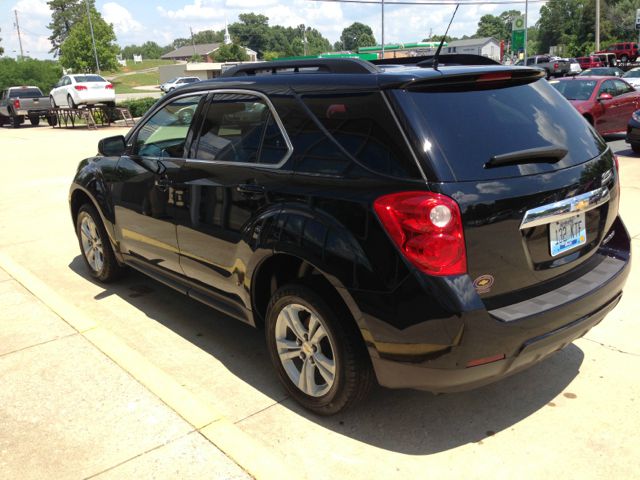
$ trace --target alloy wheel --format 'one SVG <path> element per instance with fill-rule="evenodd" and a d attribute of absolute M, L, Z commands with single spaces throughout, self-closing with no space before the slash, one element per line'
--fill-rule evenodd
<path fill-rule="evenodd" d="M 103 269 L 104 263 L 104 249 L 102 241 L 99 234 L 98 229 L 92 217 L 83 211 L 80 223 L 80 234 L 83 251 L 83 253 L 90 267 L 98 274 Z"/>
<path fill-rule="evenodd" d="M 314 397 L 319 397 L 328 393 L 335 381 L 336 375 L 335 349 L 321 317 L 303 305 L 297 304 L 287 304 L 279 313 L 276 321 L 275 332 L 277 352 L 283 367 L 289 378 L 298 389 L 307 395 Z"/>

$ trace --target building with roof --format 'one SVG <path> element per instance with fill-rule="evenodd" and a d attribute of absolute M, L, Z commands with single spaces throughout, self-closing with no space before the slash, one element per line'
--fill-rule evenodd
<path fill-rule="evenodd" d="M 457 40 L 449 42 L 446 48 L 443 48 L 443 53 L 460 54 L 471 54 L 484 56 L 500 62 L 500 46 L 497 40 L 492 37 L 485 37 L 483 38 L 473 38 L 461 40 Z"/>
<path fill-rule="evenodd" d="M 200 44 L 184 46 L 167 53 L 161 56 L 161 59 L 164 59 L 178 61 L 189 61 L 194 55 L 200 57 L 202 62 L 210 63 L 214 62 L 214 58 L 215 51 L 219 49 L 224 43 L 210 43 L 208 44 Z M 246 47 L 242 47 L 245 51 L 249 58 L 249 61 L 257 61 L 257 54 L 258 53 Z"/>
<path fill-rule="evenodd" d="M 384 58 L 392 58 L 411 57 L 429 55 L 433 55 L 438 47 L 439 42 L 411 42 L 413 43 L 389 44 L 385 44 L 384 49 Z M 382 45 L 374 45 L 376 46 L 360 47 L 358 49 L 358 54 L 375 54 L 378 58 L 382 58 Z M 448 45 L 445 41 L 444 46 Z"/>

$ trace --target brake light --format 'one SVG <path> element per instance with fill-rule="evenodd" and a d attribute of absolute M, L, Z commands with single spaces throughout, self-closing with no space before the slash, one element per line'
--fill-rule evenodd
<path fill-rule="evenodd" d="M 87 90 L 87 87 L 83 85 L 76 85 L 74 86 L 75 90 L 80 91 Z"/>
<path fill-rule="evenodd" d="M 457 203 L 447 196 L 431 192 L 413 191 L 385 195 L 374 201 L 374 209 L 384 228 L 394 242 L 409 261 L 424 273 L 441 276 L 462 274 L 466 273 L 466 254 L 461 215 Z"/>
<path fill-rule="evenodd" d="M 496 81 L 511 80 L 512 76 L 511 72 L 493 72 L 479 75 L 476 81 L 479 82 Z"/>
<path fill-rule="evenodd" d="M 114 88 L 112 84 L 110 83 L 108 83 L 105 87 L 105 89 L 112 89 Z"/>
<path fill-rule="evenodd" d="M 15 99 L 13 103 L 15 109 L 20 109 L 20 101 L 19 99 Z"/>
<path fill-rule="evenodd" d="M 558 69 L 559 68 L 559 64 L 557 63 L 554 64 L 554 69 Z"/>

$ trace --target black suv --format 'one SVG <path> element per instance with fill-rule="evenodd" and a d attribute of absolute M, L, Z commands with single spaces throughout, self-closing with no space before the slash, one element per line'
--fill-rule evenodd
<path fill-rule="evenodd" d="M 334 414 L 365 395 L 374 382 L 393 388 L 415 388 L 443 392 L 467 389 L 492 382 L 536 363 L 586 333 L 617 305 L 630 267 L 630 238 L 617 212 L 620 192 L 617 161 L 603 140 L 536 69 L 493 65 L 379 65 L 350 58 L 240 65 L 220 78 L 185 87 L 161 99 L 127 135 L 101 140 L 98 156 L 82 161 L 70 190 L 71 211 L 85 263 L 96 280 L 112 281 L 127 265 L 235 318 L 265 330 L 270 358 L 288 392 L 305 407 L 321 414 Z"/>

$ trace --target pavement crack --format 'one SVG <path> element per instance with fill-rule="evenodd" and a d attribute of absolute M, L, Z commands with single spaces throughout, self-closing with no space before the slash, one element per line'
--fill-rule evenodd
<path fill-rule="evenodd" d="M 607 349 L 620 353 L 633 356 L 640 357 L 640 354 L 626 351 L 618 349 L 617 347 L 600 342 L 597 341 L 586 337 L 583 337 L 584 339 L 593 343 L 595 343 Z"/>
<path fill-rule="evenodd" d="M 171 444 L 179 440 L 188 436 L 188 435 L 197 432 L 194 430 L 190 431 L 173 439 L 170 439 L 163 443 L 153 447 L 126 459 L 118 463 L 89 476 L 86 477 L 82 480 L 88 480 L 94 478 L 125 464 L 129 462 L 145 455 L 149 453 Z"/>
<path fill-rule="evenodd" d="M 70 334 L 58 337 L 41 342 L 21 348 L 11 351 L 0 354 L 0 358 L 17 353 L 30 349 L 44 345 L 61 340 L 70 338 L 80 334 L 77 332 L 75 332 Z"/>
<path fill-rule="evenodd" d="M 237 424 L 238 424 L 273 407 L 274 406 L 280 404 L 291 397 L 287 396 L 289 395 L 285 395 L 284 397 L 280 399 L 275 401 L 275 403 L 268 405 L 268 406 L 254 412 L 232 423 Z"/>

